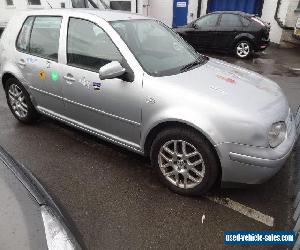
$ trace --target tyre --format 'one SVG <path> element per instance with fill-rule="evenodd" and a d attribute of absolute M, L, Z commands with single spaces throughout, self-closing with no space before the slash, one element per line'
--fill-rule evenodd
<path fill-rule="evenodd" d="M 156 168 L 161 181 L 170 189 L 178 194 L 187 195 L 199 195 L 208 192 L 215 183 L 217 179 L 219 171 L 219 162 L 215 152 L 209 142 L 200 134 L 192 130 L 181 128 L 172 128 L 163 131 L 156 137 L 152 145 L 150 154 L 152 166 Z"/>
<path fill-rule="evenodd" d="M 19 120 L 20 122 L 28 124 L 34 123 L 39 117 L 39 115 L 32 103 L 29 95 L 25 88 L 23 86 L 17 79 L 13 78 L 10 78 L 6 81 L 5 86 L 5 90 L 7 102 L 9 107 L 15 118 Z"/>
<path fill-rule="evenodd" d="M 235 49 L 235 53 L 238 58 L 244 59 L 249 57 L 252 53 L 252 46 L 250 42 L 246 40 L 241 40 L 243 41 L 240 41 L 236 44 Z"/>

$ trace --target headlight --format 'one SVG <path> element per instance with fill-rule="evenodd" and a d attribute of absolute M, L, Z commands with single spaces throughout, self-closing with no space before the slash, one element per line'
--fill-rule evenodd
<path fill-rule="evenodd" d="M 269 145 L 273 148 L 277 147 L 279 145 L 285 140 L 286 136 L 287 129 L 286 126 L 285 122 L 277 122 L 272 125 L 268 133 L 268 137 Z"/>
<path fill-rule="evenodd" d="M 51 209 L 45 206 L 42 206 L 41 209 L 42 216 L 44 224 L 46 237 L 48 248 L 50 250 L 74 250 L 81 249 L 81 248 L 73 236 L 66 227 L 63 226 L 58 219 L 52 212 Z"/>

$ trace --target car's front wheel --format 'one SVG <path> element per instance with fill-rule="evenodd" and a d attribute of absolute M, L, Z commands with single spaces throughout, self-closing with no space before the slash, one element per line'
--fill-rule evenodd
<path fill-rule="evenodd" d="M 214 151 L 208 141 L 201 135 L 195 131 L 188 129 L 178 128 L 166 129 L 159 134 L 154 141 L 151 150 L 151 163 L 156 168 L 162 182 L 174 192 L 185 195 L 198 195 L 203 194 L 210 190 L 218 176 L 218 160 Z"/>
<path fill-rule="evenodd" d="M 5 89 L 7 101 L 9 107 L 15 118 L 24 123 L 32 123 L 36 121 L 38 119 L 39 115 L 34 107 L 32 103 L 29 95 L 25 88 L 22 85 L 17 79 L 13 78 L 9 78 L 6 82 L 5 85 Z"/>
<path fill-rule="evenodd" d="M 247 58 L 251 55 L 252 51 L 252 47 L 250 42 L 245 40 L 241 40 L 243 41 L 240 41 L 236 44 L 235 49 L 235 53 L 237 57 L 243 59 Z"/>

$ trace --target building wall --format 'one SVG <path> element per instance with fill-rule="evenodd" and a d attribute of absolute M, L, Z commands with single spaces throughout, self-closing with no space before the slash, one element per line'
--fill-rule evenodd
<path fill-rule="evenodd" d="M 31 9 L 39 9 L 50 8 L 49 4 L 54 8 L 60 8 L 61 4 L 61 2 L 69 3 L 69 0 L 48 0 L 48 3 L 44 0 L 40 0 L 41 4 L 42 5 L 37 5 L 33 6 L 28 4 L 27 0 L 13 0 L 14 5 L 12 6 L 7 6 L 6 1 L 7 0 L 0 0 L 0 26 L 2 22 L 3 23 L 7 22 L 13 15 L 19 11 Z"/>
<path fill-rule="evenodd" d="M 273 42 L 279 44 L 281 39 L 282 34 L 282 30 L 274 18 L 275 13 L 277 4 L 277 0 L 265 0 L 264 3 L 262 11 L 262 19 L 270 23 L 271 25 L 270 38 L 271 42 Z M 284 20 L 285 19 L 289 3 L 289 0 L 285 0 L 284 2 L 283 0 L 279 10 L 278 16 L 280 20 Z"/>

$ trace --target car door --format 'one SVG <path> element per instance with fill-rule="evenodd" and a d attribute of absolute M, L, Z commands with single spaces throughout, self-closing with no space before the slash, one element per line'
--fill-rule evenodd
<path fill-rule="evenodd" d="M 218 27 L 217 25 L 216 40 L 216 45 L 215 43 L 216 48 L 223 50 L 230 50 L 232 49 L 235 38 L 239 33 L 243 32 L 243 26 L 239 15 L 226 13 L 227 14 L 222 14 L 220 20 Z"/>
<path fill-rule="evenodd" d="M 214 47 L 216 31 L 216 26 L 218 21 L 219 15 L 220 14 L 209 14 L 195 21 L 192 25 L 192 29 L 191 29 L 186 32 L 187 34 L 186 38 L 189 43 L 196 49 L 198 50 L 205 49 L 209 49 L 213 47 Z"/>
<path fill-rule="evenodd" d="M 58 77 L 57 73 L 56 73 L 59 67 L 58 60 L 58 56 L 60 32 L 62 17 L 52 16 L 32 16 L 27 18 L 19 35 L 17 41 L 17 46 L 16 60 L 30 89 L 30 91 L 39 109 L 45 109 L 49 111 L 58 112 L 58 113 L 63 112 L 64 106 L 62 99 L 62 87 L 57 78 L 53 77 L 54 75 Z M 27 45 L 25 41 L 29 41 Z"/>
<path fill-rule="evenodd" d="M 142 81 L 135 80 L 131 81 L 125 78 L 119 78 L 100 80 L 99 75 L 99 69 L 103 66 L 113 61 L 119 61 L 126 69 L 128 74 L 132 74 L 131 70 L 126 61 L 106 31 L 98 25 L 88 20 L 72 17 L 69 18 L 66 42 L 67 46 L 66 51 L 66 64 L 61 66 L 61 71 L 63 75 L 63 89 L 66 105 L 66 116 L 74 121 L 89 132 L 100 134 L 103 137 L 113 139 L 118 142 L 122 141 L 126 143 L 139 143 L 140 137 L 141 107 L 141 100 Z"/>

